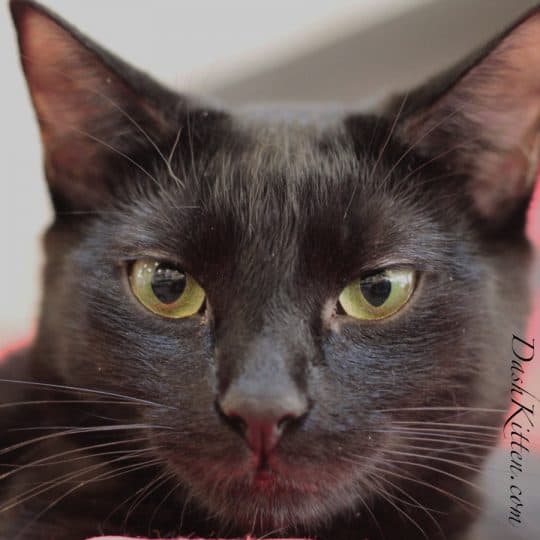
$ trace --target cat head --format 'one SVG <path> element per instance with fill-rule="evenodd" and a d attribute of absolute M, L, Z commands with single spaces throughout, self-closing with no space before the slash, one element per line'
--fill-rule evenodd
<path fill-rule="evenodd" d="M 406 433 L 421 422 L 440 421 L 497 425 L 506 402 L 507 374 L 505 353 L 527 310 L 526 271 L 530 253 L 523 229 L 539 158 L 540 74 L 540 13 L 535 9 L 474 56 L 420 88 L 390 100 L 376 113 L 285 110 L 281 115 L 255 108 L 227 110 L 164 87 L 99 47 L 56 16 L 32 2 L 12 0 L 11 6 L 19 37 L 22 62 L 40 128 L 46 176 L 56 216 L 45 238 L 47 260 L 39 331 L 33 349 L 35 371 L 43 379 L 137 398 L 129 413 L 143 428 L 144 438 L 200 506 L 246 530 L 259 515 L 261 533 L 285 525 L 310 525 L 356 506 L 361 498 L 374 496 L 377 478 L 401 482 L 383 472 L 398 468 L 402 474 L 421 478 L 429 472 L 395 457 L 415 446 Z"/>

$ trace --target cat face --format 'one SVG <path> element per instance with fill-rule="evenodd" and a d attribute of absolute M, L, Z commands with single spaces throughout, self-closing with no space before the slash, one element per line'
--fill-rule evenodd
<path fill-rule="evenodd" d="M 275 170 L 283 150 L 277 139 L 262 148 L 258 141 L 249 138 L 244 155 L 220 149 L 216 164 L 184 178 L 185 188 L 169 180 L 166 167 L 155 173 L 170 189 L 157 193 L 150 192 L 85 223 L 68 248 L 64 243 L 49 261 L 46 305 L 54 304 L 64 323 L 43 317 L 44 341 L 53 343 L 54 365 L 69 384 L 107 390 L 160 402 L 164 407 L 138 408 L 137 422 L 167 426 L 167 430 L 148 430 L 148 444 L 160 446 L 159 454 L 210 510 L 234 517 L 245 528 L 258 508 L 265 531 L 294 521 L 310 523 L 351 504 L 361 486 L 369 483 L 369 471 L 384 466 L 389 451 L 404 448 L 398 434 L 390 434 L 391 419 L 411 419 L 395 410 L 410 407 L 472 407 L 478 400 L 476 393 L 494 359 L 473 336 L 492 334 L 484 315 L 494 281 L 492 265 L 477 253 L 468 221 L 440 213 L 441 190 L 428 187 L 415 199 L 399 179 L 407 175 L 408 162 L 383 189 L 360 171 L 352 149 L 339 148 L 340 163 L 336 162 L 336 150 L 314 138 L 303 142 L 318 157 Z M 143 258 L 168 261 L 196 278 L 206 295 L 206 305 L 199 313 L 180 319 L 158 316 L 140 304 L 130 290 L 129 277 L 134 262 Z M 361 321 L 344 313 L 337 300 L 342 290 L 358 277 L 386 268 L 413 268 L 419 277 L 408 304 L 388 319 Z M 253 399 L 263 420 L 270 422 L 292 415 L 275 448 L 252 450 L 256 444 L 231 417 L 250 414 Z M 348 200 L 361 173 L 364 179 L 347 214 Z M 224 404 L 234 391 L 237 396 L 228 419 Z M 253 171 L 252 164 L 264 159 L 272 168 Z M 65 233 L 55 227 L 48 234 L 50 243 Z M 448 186 L 443 198 L 455 198 L 455 187 Z M 488 405 L 499 407 L 500 391 Z M 388 174 L 390 167 L 381 164 L 381 174 Z M 265 469 L 272 471 L 270 479 L 263 480 Z M 251 438 L 264 437 L 262 428 Z"/>
<path fill-rule="evenodd" d="M 497 427 L 506 402 L 505 349 L 526 312 L 525 274 L 530 254 L 523 227 L 538 155 L 538 76 L 525 68 L 540 57 L 535 39 L 540 19 L 535 12 L 472 60 L 428 86 L 390 101 L 378 114 L 291 110 L 278 116 L 255 109 L 221 110 L 167 90 L 96 46 L 42 8 L 18 1 L 12 3 L 28 82 L 41 129 L 47 177 L 57 216 L 45 239 L 47 258 L 40 326 L 34 347 L 35 368 L 46 380 L 133 397 L 131 407 L 110 414 L 141 426 L 143 444 L 201 509 L 242 531 L 265 533 L 280 527 L 313 527 L 381 496 L 393 484 L 403 486 L 413 478 L 433 483 L 433 462 L 418 460 L 418 447 L 454 449 L 465 441 L 445 437 L 433 426 L 456 423 Z M 488 447 L 469 451 L 470 463 L 480 463 Z M 457 492 L 463 489 L 443 474 L 439 485 Z M 422 436 L 419 426 L 431 425 L 432 437 Z"/>

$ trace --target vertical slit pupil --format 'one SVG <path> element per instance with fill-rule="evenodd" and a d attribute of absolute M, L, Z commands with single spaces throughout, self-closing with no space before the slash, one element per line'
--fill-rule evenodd
<path fill-rule="evenodd" d="M 380 275 L 367 278 L 361 281 L 360 285 L 361 291 L 364 297 L 369 303 L 375 307 L 379 307 L 384 304 L 390 295 L 392 287 L 391 281 L 385 275 Z"/>
<path fill-rule="evenodd" d="M 178 300 L 185 289 L 186 285 L 186 275 L 179 268 L 167 263 L 161 263 L 156 268 L 153 274 L 151 282 L 152 291 L 161 303 L 170 304 Z"/>

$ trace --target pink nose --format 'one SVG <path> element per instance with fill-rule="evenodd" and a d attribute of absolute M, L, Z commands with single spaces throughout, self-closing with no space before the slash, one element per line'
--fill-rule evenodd
<path fill-rule="evenodd" d="M 283 392 L 269 393 L 265 395 L 255 395 L 242 391 L 233 385 L 219 402 L 219 408 L 226 423 L 245 438 L 246 442 L 252 451 L 258 454 L 268 455 L 275 448 L 287 427 L 293 423 L 305 417 L 308 410 L 307 400 L 300 392 L 290 388 Z"/>

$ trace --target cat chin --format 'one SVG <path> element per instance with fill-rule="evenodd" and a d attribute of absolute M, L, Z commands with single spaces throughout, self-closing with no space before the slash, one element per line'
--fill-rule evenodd
<path fill-rule="evenodd" d="M 284 489 L 277 485 L 254 489 L 239 485 L 220 492 L 217 488 L 211 496 L 207 493 L 195 493 L 194 498 L 209 516 L 213 517 L 224 530 L 232 529 L 240 536 L 251 535 L 262 537 L 269 535 L 276 535 L 284 537 L 307 536 L 316 531 L 323 525 L 330 523 L 336 517 L 361 505 L 360 501 L 367 495 L 359 493 L 360 489 L 330 488 L 326 491 L 320 490 L 316 493 L 298 489 Z"/>
<path fill-rule="evenodd" d="M 217 520 L 219 530 L 227 531 L 233 530 L 237 536 L 254 535 L 260 537 L 268 535 L 289 536 L 305 536 L 330 522 L 339 515 L 359 509 L 370 496 L 368 482 L 356 477 L 361 473 L 349 470 L 328 470 L 324 468 L 296 471 L 284 469 L 280 472 L 270 470 L 263 472 L 247 468 L 241 470 L 233 471 L 211 478 L 207 471 L 206 475 L 191 472 L 189 481 L 181 480 L 187 494 L 186 501 L 192 500 L 211 520 Z"/>
<path fill-rule="evenodd" d="M 207 518 L 217 521 L 219 529 L 225 531 L 234 530 L 237 536 L 251 535 L 262 536 L 278 531 L 281 536 L 305 536 L 325 525 L 344 513 L 358 512 L 373 495 L 372 478 L 384 461 L 383 449 L 390 445 L 389 435 L 374 435 L 370 443 L 376 447 L 365 447 L 357 442 L 354 452 L 346 452 L 342 446 L 337 445 L 334 452 L 326 444 L 326 452 L 306 457 L 306 451 L 318 445 L 304 441 L 283 445 L 267 456 L 262 467 L 260 457 L 248 449 L 238 437 L 222 440 L 217 453 L 215 444 L 209 447 L 164 439 L 160 454 L 182 487 L 181 508 L 184 500 L 200 509 Z"/>

